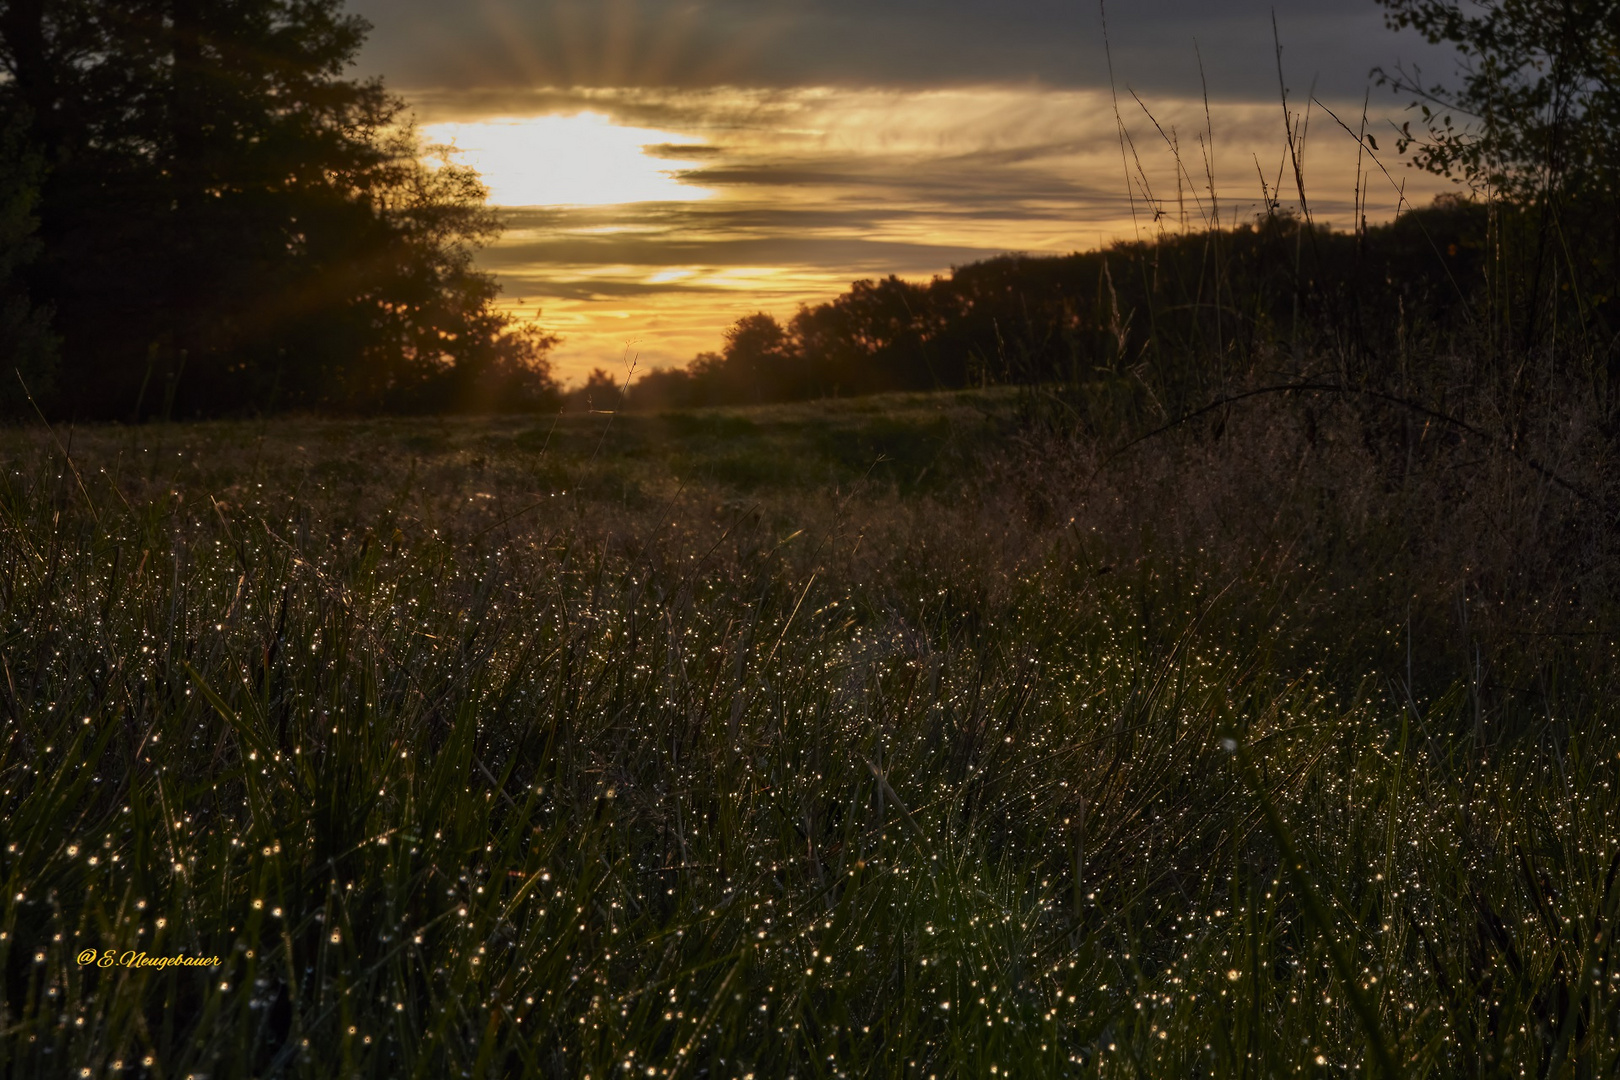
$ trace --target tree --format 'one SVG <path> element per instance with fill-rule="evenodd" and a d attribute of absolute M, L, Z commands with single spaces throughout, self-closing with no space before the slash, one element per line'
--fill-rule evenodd
<path fill-rule="evenodd" d="M 399 101 L 378 82 L 344 77 L 369 28 L 334 0 L 6 0 L 0 11 L 0 62 L 10 76 L 0 95 L 32 116 L 29 138 L 47 168 L 39 206 L 43 254 L 30 274 L 33 296 L 54 307 L 63 341 L 61 411 L 92 416 L 217 413 L 277 406 L 349 410 L 438 409 L 488 396 L 469 388 L 495 371 L 527 383 L 530 398 L 551 387 L 543 336 L 516 337 L 494 308 L 495 282 L 472 267 L 473 252 L 499 231 L 476 174 L 447 160 L 428 161 Z"/>
<path fill-rule="evenodd" d="M 1455 179 L 1494 199 L 1495 305 L 1486 320 L 1498 344 L 1520 352 L 1547 345 L 1551 373 L 1577 352 L 1585 365 L 1607 351 L 1607 378 L 1620 381 L 1620 354 L 1613 348 L 1615 321 L 1620 318 L 1620 0 L 1474 0 L 1466 7 L 1458 0 L 1381 0 L 1392 28 L 1414 28 L 1432 43 L 1453 45 L 1460 55 L 1460 85 L 1426 84 L 1418 71 L 1377 72 L 1382 81 L 1413 95 L 1422 117 L 1417 128 L 1404 124 L 1398 147 L 1417 166 Z M 1515 416 L 1528 391 L 1526 366 L 1517 364 L 1509 392 Z"/>
<path fill-rule="evenodd" d="M 57 343 L 49 328 L 49 311 L 34 305 L 23 276 L 40 252 L 36 209 L 43 166 L 40 156 L 25 143 L 26 117 L 19 109 L 0 117 L 0 415 L 27 414 L 30 396 L 48 394 L 54 383 Z"/>
<path fill-rule="evenodd" d="M 575 411 L 592 412 L 613 412 L 618 410 L 623 396 L 623 389 L 606 370 L 598 367 L 592 370 L 584 384 L 569 393 L 569 404 Z"/>
<path fill-rule="evenodd" d="M 1399 149 L 1417 148 L 1414 160 L 1419 167 L 1513 196 L 1528 197 L 1559 190 L 1614 195 L 1620 161 L 1620 0 L 1475 0 L 1465 9 L 1460 0 L 1382 0 L 1391 28 L 1414 28 L 1432 44 L 1454 45 L 1461 57 L 1461 86 L 1425 85 L 1420 71 L 1377 72 L 1384 82 L 1416 96 L 1423 120 L 1417 133 L 1405 124 Z"/>
<path fill-rule="evenodd" d="M 738 319 L 724 334 L 722 378 L 728 385 L 730 399 L 756 402 L 783 400 L 797 396 L 797 348 L 788 333 L 774 317 L 765 312 L 758 312 Z"/>
<path fill-rule="evenodd" d="M 938 313 L 932 310 L 929 286 L 904 281 L 892 275 L 876 282 L 866 279 L 853 282 L 848 292 L 828 303 L 800 310 L 791 327 L 822 386 L 819 392 L 868 393 L 892 390 L 933 390 L 952 383 L 952 379 L 938 368 L 932 339 L 939 329 Z"/>

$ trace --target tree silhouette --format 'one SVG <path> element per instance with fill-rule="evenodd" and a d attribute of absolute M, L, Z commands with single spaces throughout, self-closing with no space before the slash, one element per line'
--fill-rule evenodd
<path fill-rule="evenodd" d="M 721 378 L 726 385 L 726 396 L 734 400 L 751 401 L 771 401 L 800 396 L 798 389 L 797 353 L 788 333 L 774 317 L 766 313 L 758 312 L 738 319 L 725 333 Z"/>
<path fill-rule="evenodd" d="M 49 328 L 49 312 L 34 306 L 23 278 L 28 267 L 39 255 L 36 208 L 43 169 L 40 156 L 25 143 L 25 118 L 19 111 L 0 118 L 0 413 L 23 413 L 29 396 L 47 394 L 53 389 L 57 343 Z"/>
<path fill-rule="evenodd" d="M 1590 352 L 1580 360 L 1587 378 L 1599 373 L 1611 383 L 1620 380 L 1620 354 L 1612 346 L 1620 319 L 1620 0 L 1476 0 L 1465 7 L 1457 0 L 1382 0 L 1390 26 L 1415 28 L 1432 43 L 1453 45 L 1461 60 L 1453 82 L 1427 83 L 1419 71 L 1378 72 L 1380 80 L 1411 96 L 1421 119 L 1404 124 L 1398 146 L 1419 168 L 1450 177 L 1493 199 L 1502 212 L 1495 234 L 1499 263 L 1505 268 L 1498 290 L 1504 298 L 1493 321 L 1501 324 L 1500 344 L 1510 350 L 1545 350 L 1554 372 L 1568 352 L 1554 347 L 1555 342 L 1589 335 L 1609 343 L 1603 361 Z M 1530 391 L 1518 378 L 1510 393 L 1516 404 Z"/>
<path fill-rule="evenodd" d="M 1422 168 L 1521 198 L 1534 198 L 1553 188 L 1589 194 L 1599 191 L 1612 196 L 1620 173 L 1620 0 L 1478 0 L 1465 7 L 1457 0 L 1381 0 L 1392 28 L 1413 28 L 1433 43 L 1455 46 L 1461 58 L 1458 84 L 1426 83 L 1421 71 L 1378 72 L 1384 82 L 1413 95 L 1422 118 L 1416 131 L 1405 124 L 1400 148 L 1416 147 L 1414 162 Z"/>
<path fill-rule="evenodd" d="M 426 160 L 401 102 L 378 82 L 345 77 L 369 27 L 331 0 L 8 0 L 0 10 L 0 62 L 11 77 L 0 89 L 6 114 L 26 118 L 26 139 L 46 168 L 39 204 L 41 254 L 26 274 L 33 299 L 54 308 L 62 345 L 59 412 L 91 416 L 223 413 L 275 407 L 417 410 L 474 405 L 490 397 L 476 376 L 528 383 L 529 399 L 551 392 L 543 338 L 517 338 L 492 306 L 497 286 L 472 266 L 473 251 L 499 231 L 476 174 L 447 160 Z"/>

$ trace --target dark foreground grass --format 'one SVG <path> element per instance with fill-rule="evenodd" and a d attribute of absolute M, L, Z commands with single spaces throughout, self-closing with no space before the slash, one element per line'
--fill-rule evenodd
<path fill-rule="evenodd" d="M 11 1076 L 799 1076 L 1607 1076 L 1620 1067 L 1620 962 L 1610 944 L 1620 904 L 1620 761 L 1607 629 L 1558 630 L 1558 648 L 1492 662 L 1525 685 L 1492 687 L 1479 641 L 1433 649 L 1420 628 L 1452 617 L 1400 582 L 1354 599 L 1343 573 L 1381 579 L 1384 565 L 1316 568 L 1286 544 L 1248 559 L 1153 532 L 1153 492 L 1070 497 L 1082 460 L 1019 462 L 1004 398 L 966 396 L 663 417 L 450 423 L 216 425 L 5 434 L 0 520 L 2 1066 Z M 218 968 L 153 970 L 117 962 L 136 953 L 219 958 Z"/>

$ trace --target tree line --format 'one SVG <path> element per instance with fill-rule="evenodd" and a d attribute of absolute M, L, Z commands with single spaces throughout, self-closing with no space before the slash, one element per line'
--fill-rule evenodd
<path fill-rule="evenodd" d="M 473 265 L 474 253 L 500 226 L 475 172 L 428 153 L 407 119 L 405 103 L 378 82 L 347 74 L 369 27 L 334 0 L 4 0 L 0 15 L 0 360 L 6 362 L 0 402 L 12 414 L 38 406 L 58 416 L 131 420 L 296 409 L 356 412 L 540 407 L 558 400 L 547 362 L 551 338 L 516 326 L 493 307 L 497 284 Z"/>
<path fill-rule="evenodd" d="M 1566 280 L 1563 311 L 1546 289 L 1531 295 L 1522 257 L 1500 267 L 1504 246 L 1523 256 L 1535 244 L 1533 215 L 1449 194 L 1386 224 L 1340 233 L 1276 208 L 1250 225 L 1117 244 L 1106 250 L 1055 256 L 1008 255 L 958 267 L 929 281 L 862 280 L 832 301 L 802 307 L 785 322 L 763 311 L 744 316 L 726 331 L 722 351 L 700 355 L 684 369 L 652 371 L 623 389 L 598 371 L 581 396 L 638 410 L 791 401 L 814 398 L 1005 385 L 1107 388 L 1154 397 L 1160 411 L 1193 408 L 1254 370 L 1328 364 L 1335 378 L 1366 385 L 1390 378 L 1416 352 L 1463 351 L 1484 360 L 1489 349 L 1533 353 L 1561 339 L 1560 362 L 1569 361 L 1572 347 L 1601 343 L 1619 312 L 1613 293 L 1583 292 L 1576 303 Z M 1502 320 L 1508 331 L 1491 341 L 1481 312 Z M 1490 306 L 1498 289 L 1515 302 Z M 1597 272 L 1575 287 L 1590 289 Z"/>
<path fill-rule="evenodd" d="M 1400 310 L 1444 322 L 1458 298 L 1443 286 L 1447 275 L 1470 277 L 1484 257 L 1486 220 L 1480 206 L 1448 197 L 1395 223 L 1356 234 L 1336 233 L 1280 211 L 1236 229 L 1164 236 L 1152 242 L 1121 242 L 1106 250 L 1055 256 L 1009 255 L 965 265 L 923 283 L 890 278 L 858 281 L 832 301 L 802 307 L 786 322 L 762 311 L 743 317 L 726 331 L 722 352 L 702 354 L 685 369 L 655 371 L 632 383 L 627 403 L 644 408 L 750 403 L 1013 384 L 1071 384 L 1135 378 L 1145 364 L 1184 383 L 1215 376 L 1214 357 L 1251 358 L 1264 350 L 1313 351 L 1355 335 L 1364 354 L 1381 350 L 1396 331 L 1396 321 L 1374 315 Z M 611 400 L 610 377 L 598 372 L 592 384 L 597 398 Z"/>

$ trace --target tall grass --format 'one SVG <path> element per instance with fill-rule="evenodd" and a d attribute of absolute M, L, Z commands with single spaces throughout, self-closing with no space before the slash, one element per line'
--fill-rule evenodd
<path fill-rule="evenodd" d="M 908 1076 L 1611 1075 L 1620 1064 L 1620 963 L 1611 953 L 1620 853 L 1612 635 L 1599 550 L 1574 614 L 1523 608 L 1482 617 L 1468 578 L 1439 580 L 1457 550 L 1443 522 L 1416 547 L 1389 506 L 1438 507 L 1459 523 L 1561 535 L 1562 511 L 1526 516 L 1468 494 L 1358 502 L 1346 476 L 1288 456 L 1305 443 L 1272 418 L 1253 421 L 1277 440 L 1163 437 L 1099 473 L 1083 447 L 1008 441 L 1009 399 L 972 396 L 620 419 L 600 455 L 597 419 L 478 425 L 234 425 L 6 435 L 0 501 L 1 682 L 1 1059 L 12 1076 Z M 220 957 L 218 969 L 104 969 L 75 960 L 86 949 Z M 1292 465 L 1292 483 L 1267 521 L 1243 483 Z M 1413 555 L 1362 566 L 1340 544 Z M 1439 477 L 1472 451 L 1466 445 L 1429 462 Z"/>

